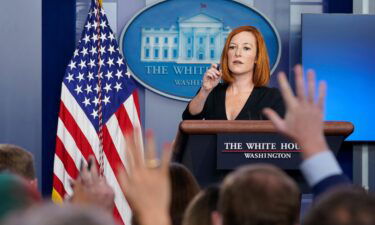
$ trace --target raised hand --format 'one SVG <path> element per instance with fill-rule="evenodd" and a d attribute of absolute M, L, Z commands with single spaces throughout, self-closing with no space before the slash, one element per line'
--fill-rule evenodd
<path fill-rule="evenodd" d="M 218 70 L 218 65 L 216 64 L 212 64 L 210 68 L 206 71 L 203 77 L 202 89 L 204 89 L 204 91 L 210 91 L 215 87 L 217 86 L 220 81 L 222 75 L 221 71 Z"/>
<path fill-rule="evenodd" d="M 113 212 L 114 204 L 114 193 L 113 189 L 109 186 L 104 177 L 99 175 L 98 170 L 95 164 L 93 156 L 90 156 L 88 166 L 83 166 L 83 167 L 79 176 L 72 184 L 73 191 L 74 193 L 71 199 L 71 202 L 76 204 L 91 205 L 102 208 L 106 210 L 111 213 Z"/>
<path fill-rule="evenodd" d="M 143 157 L 141 145 L 135 141 L 141 139 L 136 135 L 141 132 L 134 131 L 134 136 L 130 135 L 126 137 L 128 147 L 126 150 L 126 157 L 128 164 L 127 171 L 120 169 L 119 176 L 120 186 L 131 208 L 139 221 L 143 225 L 151 224 L 156 225 L 161 224 L 166 225 L 170 224 L 170 220 L 169 211 L 171 195 L 169 172 L 169 164 L 171 156 L 171 148 L 170 144 L 165 145 L 162 154 L 161 161 L 157 158 L 154 138 L 152 132 L 147 132 L 146 136 L 145 159 Z"/>
<path fill-rule="evenodd" d="M 302 66 L 298 65 L 294 68 L 295 75 L 296 91 L 296 96 L 294 95 L 288 82 L 285 73 L 282 72 L 278 74 L 278 79 L 281 92 L 287 108 L 286 114 L 284 119 L 280 118 L 276 112 L 269 108 L 265 109 L 264 112 L 274 125 L 279 132 L 288 136 L 300 144 L 303 150 L 302 155 L 305 159 L 319 152 L 328 150 L 328 146 L 325 140 L 323 126 L 323 120 L 324 104 L 326 92 L 326 86 L 325 82 L 320 82 L 318 96 L 317 100 L 315 100 L 315 72 L 310 69 L 307 73 L 308 80 L 307 85 L 307 94 L 304 82 Z"/>

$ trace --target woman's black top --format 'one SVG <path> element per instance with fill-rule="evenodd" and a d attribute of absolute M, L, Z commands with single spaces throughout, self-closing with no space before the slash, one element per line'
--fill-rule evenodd
<path fill-rule="evenodd" d="M 255 87 L 246 102 L 244 106 L 238 115 L 234 120 L 264 120 L 268 119 L 262 112 L 263 109 L 268 107 L 274 110 L 283 118 L 285 113 L 285 108 L 283 100 L 280 92 L 277 88 L 259 87 Z M 226 91 L 229 85 L 225 83 L 219 83 L 211 92 L 207 98 L 203 109 L 201 113 L 197 115 L 191 115 L 187 106 L 182 116 L 182 120 L 197 120 L 201 119 L 212 120 L 227 120 L 225 105 L 225 101 Z"/>

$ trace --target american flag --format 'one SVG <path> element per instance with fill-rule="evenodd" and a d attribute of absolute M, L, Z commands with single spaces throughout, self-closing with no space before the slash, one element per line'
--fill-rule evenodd
<path fill-rule="evenodd" d="M 130 224 L 131 212 L 118 183 L 117 175 L 118 167 L 126 167 L 124 148 L 127 146 L 124 135 L 140 125 L 139 105 L 135 82 L 127 71 L 124 59 L 120 53 L 118 45 L 104 12 L 99 3 L 92 0 L 91 7 L 80 40 L 72 58 L 67 67 L 62 84 L 60 109 L 59 113 L 54 164 L 53 190 L 52 197 L 55 202 L 60 202 L 73 194 L 69 181 L 78 177 L 81 160 L 87 162 L 89 155 L 94 155 L 102 173 L 106 178 L 110 186 L 115 190 L 115 207 L 114 211 L 115 217 L 125 224 Z"/>

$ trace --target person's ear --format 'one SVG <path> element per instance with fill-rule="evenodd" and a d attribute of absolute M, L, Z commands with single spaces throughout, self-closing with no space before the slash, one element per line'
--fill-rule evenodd
<path fill-rule="evenodd" d="M 211 221 L 212 225 L 222 225 L 222 215 L 217 211 L 213 211 L 211 214 Z"/>

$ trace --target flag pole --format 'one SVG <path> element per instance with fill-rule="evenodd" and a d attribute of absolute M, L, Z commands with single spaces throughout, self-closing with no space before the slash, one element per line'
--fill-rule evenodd
<path fill-rule="evenodd" d="M 99 89 L 98 93 L 99 103 L 98 101 L 99 108 L 98 106 L 99 132 L 99 165 L 100 175 L 103 176 L 104 174 L 104 148 L 103 141 L 104 143 L 103 136 L 103 122 L 102 101 L 102 89 L 101 70 L 101 63 L 99 63 L 98 68 L 98 73 L 97 78 L 98 76 L 98 89 Z M 97 0 L 97 8 L 98 8 L 96 16 L 96 21 L 98 25 L 96 30 L 98 38 L 98 43 L 97 47 L 98 51 L 98 62 L 102 61 L 101 57 L 101 53 L 99 50 L 101 46 L 101 37 L 100 15 L 102 7 L 102 0 Z"/>

